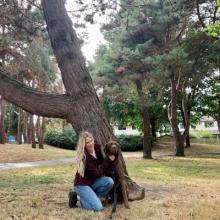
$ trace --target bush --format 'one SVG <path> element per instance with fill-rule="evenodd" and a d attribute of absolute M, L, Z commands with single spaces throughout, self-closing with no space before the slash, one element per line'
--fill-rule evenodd
<path fill-rule="evenodd" d="M 56 129 L 52 128 L 54 129 L 48 129 L 45 134 L 45 143 L 49 145 L 55 146 L 61 148 L 70 149 L 74 150 L 76 146 L 77 142 L 77 138 L 75 133 L 72 128 Z M 122 147 L 122 151 L 136 151 L 143 150 L 143 138 L 142 136 L 138 136 L 130 135 L 129 136 L 125 135 L 119 135 L 121 136 L 117 136 L 117 140 Z"/>
<path fill-rule="evenodd" d="M 126 135 L 119 135 L 121 136 L 117 136 L 117 140 L 121 146 L 122 147 L 122 151 L 136 151 L 143 150 L 143 138 L 142 136 Z"/>
<path fill-rule="evenodd" d="M 200 131 L 196 134 L 198 134 L 199 138 L 212 138 L 213 136 L 211 132 L 209 131 Z"/>
<path fill-rule="evenodd" d="M 63 129 L 48 129 L 45 134 L 45 138 L 44 141 L 46 144 L 62 148 L 69 149 L 75 149 L 77 141 L 76 135 L 72 128 L 67 127 Z"/>

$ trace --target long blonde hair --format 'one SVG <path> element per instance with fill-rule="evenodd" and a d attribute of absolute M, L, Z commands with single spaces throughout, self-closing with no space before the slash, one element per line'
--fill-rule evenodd
<path fill-rule="evenodd" d="M 85 163 L 86 157 L 85 152 L 84 148 L 85 150 L 85 144 L 86 144 L 85 140 L 88 136 L 89 137 L 93 138 L 93 135 L 90 133 L 86 131 L 84 131 L 79 134 L 79 137 L 77 145 L 77 152 L 76 156 L 77 164 L 77 171 L 80 175 L 80 176 L 84 177 L 85 167 Z"/>

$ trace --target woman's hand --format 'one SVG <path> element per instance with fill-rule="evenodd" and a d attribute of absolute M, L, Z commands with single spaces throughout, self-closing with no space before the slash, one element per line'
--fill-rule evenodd
<path fill-rule="evenodd" d="M 111 161 L 114 161 L 115 159 L 115 155 L 110 155 L 108 156 Z"/>

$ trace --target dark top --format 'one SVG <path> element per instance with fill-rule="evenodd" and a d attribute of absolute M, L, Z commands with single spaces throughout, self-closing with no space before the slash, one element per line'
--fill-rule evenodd
<path fill-rule="evenodd" d="M 86 159 L 85 166 L 85 170 L 84 177 L 81 177 L 79 173 L 77 172 L 75 176 L 74 185 L 90 185 L 99 177 L 104 176 L 107 170 L 113 162 L 113 161 L 110 160 L 109 157 L 103 158 L 103 156 L 101 152 L 101 147 L 99 144 L 95 143 L 94 147 L 96 155 L 97 158 L 96 158 L 88 152 L 85 150 Z"/>

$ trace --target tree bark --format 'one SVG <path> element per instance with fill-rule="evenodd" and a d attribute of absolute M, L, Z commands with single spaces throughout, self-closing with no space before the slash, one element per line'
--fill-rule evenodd
<path fill-rule="evenodd" d="M 29 143 L 28 140 L 28 113 L 26 112 L 24 112 L 24 120 L 23 131 L 24 143 Z"/>
<path fill-rule="evenodd" d="M 184 129 L 187 129 L 185 138 L 185 148 L 189 148 L 191 146 L 190 141 L 190 137 L 189 126 L 188 128 L 186 127 L 186 123 L 184 115 L 184 112 L 182 106 L 180 106 L 180 110 L 182 118 Z M 189 122 L 190 120 L 190 112 L 188 111 L 187 115 L 188 113 Z"/>
<path fill-rule="evenodd" d="M 22 139 L 23 125 L 23 119 L 22 121 L 23 114 L 22 116 L 23 111 L 20 107 L 19 109 L 18 117 L 17 132 L 16 139 L 18 144 L 22 144 Z"/>
<path fill-rule="evenodd" d="M 184 153 L 184 140 L 179 130 L 177 120 L 177 109 L 176 96 L 177 90 L 176 92 L 176 88 L 174 76 L 173 74 L 170 79 L 171 85 L 171 100 L 168 107 L 168 115 L 171 125 L 173 132 L 175 143 L 175 156 L 185 156 Z"/>
<path fill-rule="evenodd" d="M 34 118 L 32 114 L 30 117 L 30 126 L 31 136 L 31 140 L 32 148 L 36 148 L 35 132 Z"/>
<path fill-rule="evenodd" d="M 36 132 L 38 140 L 39 147 L 40 149 L 44 149 L 44 140 L 45 124 L 45 118 L 40 118 L 42 117 L 38 116 L 36 124 Z"/>
<path fill-rule="evenodd" d="M 150 120 L 151 128 L 152 136 L 156 141 L 157 136 L 156 138 L 156 128 L 157 120 L 155 116 L 151 117 L 150 116 Z"/>
<path fill-rule="evenodd" d="M 147 106 L 143 106 L 141 112 L 142 119 L 143 121 L 144 133 L 143 154 L 143 158 L 148 159 L 152 159 L 152 154 L 151 137 L 150 122 L 149 117 L 148 110 Z"/>
<path fill-rule="evenodd" d="M 143 158 L 148 159 L 152 159 L 152 153 L 151 138 L 150 121 L 148 110 L 147 101 L 144 96 L 142 85 L 142 84 L 141 80 L 137 80 L 135 81 L 139 98 L 141 103 L 140 106 L 140 113 L 142 118 L 144 131 L 143 151 Z"/>

